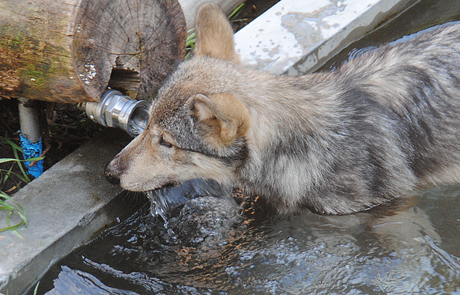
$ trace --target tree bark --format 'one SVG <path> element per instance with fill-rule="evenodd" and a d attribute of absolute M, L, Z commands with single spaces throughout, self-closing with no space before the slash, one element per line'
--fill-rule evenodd
<path fill-rule="evenodd" d="M 120 90 L 134 98 L 150 100 L 166 76 L 183 58 L 185 51 L 186 28 L 184 15 L 178 0 L 101 0 L 97 1 L 83 0 L 0 0 L 0 97 L 20 97 L 57 102 L 73 102 L 98 101 L 104 91 L 109 87 Z"/>

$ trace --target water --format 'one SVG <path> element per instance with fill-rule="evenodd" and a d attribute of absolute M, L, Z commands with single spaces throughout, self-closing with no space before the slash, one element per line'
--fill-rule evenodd
<path fill-rule="evenodd" d="M 205 196 L 215 196 L 219 198 L 230 198 L 231 192 L 220 187 L 218 183 L 211 179 L 204 180 L 200 179 L 201 180 L 193 180 L 187 181 L 178 186 L 166 187 L 160 190 L 150 191 L 146 193 L 151 205 L 151 213 L 153 217 L 160 215 L 166 222 L 167 218 L 167 212 L 171 212 L 177 207 L 185 203 L 190 200 Z"/>
<path fill-rule="evenodd" d="M 322 216 L 311 213 L 294 216 L 267 215 L 253 219 L 250 213 L 240 215 L 230 200 L 213 197 L 198 197 L 189 201 L 177 212 L 168 211 L 166 228 L 162 218 L 152 216 L 150 207 L 146 206 L 126 220 L 106 231 L 87 245 L 79 248 L 54 266 L 40 282 L 40 290 L 49 294 L 77 294 L 460 294 L 460 206 L 460 185 L 425 190 L 418 195 L 388 207 L 348 216 Z M 177 237 L 172 240 L 170 228 Z"/>
<path fill-rule="evenodd" d="M 422 191 L 414 197 L 400 200 L 396 203 L 367 212 L 346 216 L 323 216 L 311 213 L 292 216 L 277 216 L 265 211 L 260 201 L 238 204 L 211 182 L 191 182 L 180 188 L 167 188 L 148 195 L 152 205 L 147 205 L 126 220 L 105 231 L 91 242 L 77 249 L 53 266 L 40 281 L 39 294 L 319 294 L 460 294 L 460 185 L 433 188 Z M 325 66 L 323 70 L 334 68 L 348 58 L 350 52 L 392 41 L 434 25 L 460 19 L 460 0 L 420 1 L 403 16 L 354 44 Z"/>
<path fill-rule="evenodd" d="M 217 212 L 217 208 L 209 205 L 216 201 L 217 206 L 227 205 L 230 207 L 223 209 L 224 213 L 228 211 L 236 214 L 236 211 L 229 210 L 229 208 L 237 209 L 237 206 L 233 199 L 230 191 L 220 187 L 218 183 L 210 179 L 206 180 L 198 179 L 185 181 L 181 186 L 166 187 L 162 189 L 153 191 L 146 192 L 146 195 L 149 200 L 150 206 L 150 213 L 153 218 L 158 217 L 163 220 L 165 229 L 167 230 L 166 240 L 168 243 L 172 240 L 181 243 L 184 239 L 178 241 L 178 237 L 170 224 L 170 220 L 177 223 L 177 217 L 184 219 L 193 218 L 187 214 L 187 209 L 191 206 L 193 215 L 199 210 L 207 212 L 207 210 Z M 187 203 L 186 207 L 181 207 L 181 211 L 177 215 L 177 208 Z M 188 221 L 179 221 L 182 228 Z M 211 230 L 212 228 L 207 229 Z"/>

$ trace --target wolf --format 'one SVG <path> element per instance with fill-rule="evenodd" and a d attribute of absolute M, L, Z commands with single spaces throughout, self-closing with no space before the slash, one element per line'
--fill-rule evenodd
<path fill-rule="evenodd" d="M 247 192 L 263 198 L 282 214 L 301 212 L 307 209 L 324 214 L 348 214 L 369 209 L 398 197 L 408 196 L 423 185 L 460 182 L 460 24 L 445 25 L 406 42 L 382 47 L 353 59 L 335 71 L 314 73 L 299 77 L 277 76 L 244 67 L 235 51 L 232 28 L 222 11 L 215 4 L 206 4 L 198 10 L 196 27 L 197 41 L 194 57 L 180 64 L 159 90 L 156 101 L 150 110 L 150 118 L 146 129 L 117 155 L 108 165 L 105 172 L 108 179 L 131 191 L 149 191 L 196 178 L 211 178 L 226 186 L 240 186 Z"/>

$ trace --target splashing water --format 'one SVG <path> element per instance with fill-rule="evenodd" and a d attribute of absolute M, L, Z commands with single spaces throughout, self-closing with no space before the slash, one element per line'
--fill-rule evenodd
<path fill-rule="evenodd" d="M 160 215 L 167 223 L 167 214 L 175 208 L 185 203 L 186 201 L 200 197 L 207 196 L 211 196 L 221 198 L 230 196 L 230 190 L 222 187 L 215 181 L 211 179 L 193 179 L 184 182 L 179 186 L 164 187 L 164 188 L 146 192 L 146 195 L 149 199 L 151 203 L 151 213 L 154 217 Z"/>
<path fill-rule="evenodd" d="M 159 195 L 154 193 L 154 191 L 150 191 L 146 192 L 146 194 L 151 204 L 150 205 L 150 212 L 153 217 L 161 216 L 163 220 L 163 225 L 164 227 L 167 231 L 167 235 L 166 239 L 168 243 L 173 242 L 177 242 L 177 236 L 173 229 L 169 228 L 169 223 L 168 219 L 166 215 L 166 211 L 169 206 L 164 200 L 166 200 L 166 198 L 162 198 L 160 197 L 158 198 Z"/>
<path fill-rule="evenodd" d="M 169 241 L 177 242 L 178 240 L 176 233 L 170 227 L 170 223 L 168 218 L 170 214 L 174 209 L 184 205 L 187 201 L 201 197 L 212 196 L 210 197 L 225 198 L 230 198 L 230 190 L 222 188 L 217 182 L 211 179 L 194 179 L 186 181 L 179 186 L 164 187 L 164 188 L 146 192 L 146 195 L 150 202 L 150 212 L 153 217 L 157 217 L 160 216 L 163 220 L 165 229 L 166 229 L 170 238 Z"/>
<path fill-rule="evenodd" d="M 161 202 L 158 202 L 159 198 L 157 198 L 157 195 L 153 192 L 155 191 L 149 191 L 145 193 L 151 203 L 150 208 L 151 215 L 154 217 L 159 216 L 157 215 L 161 216 L 164 221 L 165 226 L 167 229 L 168 224 L 168 220 L 166 216 L 165 207 L 165 203 L 160 201 Z"/>

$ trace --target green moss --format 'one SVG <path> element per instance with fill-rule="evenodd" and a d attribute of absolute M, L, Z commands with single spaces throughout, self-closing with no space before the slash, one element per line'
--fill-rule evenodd
<path fill-rule="evenodd" d="M 20 86 L 21 95 L 31 98 L 39 98 L 47 94 L 52 83 L 59 79 L 67 79 L 72 75 L 69 68 L 70 58 L 68 50 L 51 44 L 64 44 L 58 40 L 65 37 L 57 33 L 51 36 L 54 38 L 48 39 L 49 32 L 44 33 L 37 30 L 39 29 L 21 28 L 13 28 L 9 25 L 4 25 L 0 27 L 0 70 L 6 70 L 13 69 L 16 79 L 20 81 Z"/>

